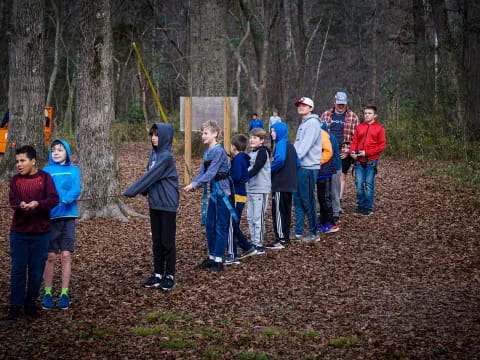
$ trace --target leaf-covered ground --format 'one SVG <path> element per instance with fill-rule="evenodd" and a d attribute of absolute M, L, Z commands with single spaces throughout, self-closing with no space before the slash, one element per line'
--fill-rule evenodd
<path fill-rule="evenodd" d="M 39 320 L 32 322 L 22 319 L 13 324 L 3 321 L 0 325 L 0 359 L 56 358 L 77 359 L 426 359 L 480 359 L 480 215 L 479 194 L 442 179 L 426 177 L 422 163 L 383 158 L 377 179 L 375 215 L 367 218 L 354 216 L 355 203 L 352 178 L 349 174 L 339 233 L 322 235 L 321 242 L 310 244 L 296 242 L 285 250 L 270 250 L 264 255 L 251 257 L 219 274 L 193 270 L 193 266 L 206 256 L 205 234 L 199 223 L 201 191 L 191 194 L 182 193 L 177 225 L 177 287 L 169 293 L 139 287 L 152 270 L 151 245 L 148 218 L 131 218 L 129 223 L 108 219 L 99 219 L 77 223 L 77 249 L 75 253 L 71 293 L 74 305 L 67 311 L 42 311 Z M 120 159 L 122 189 L 142 175 L 149 150 L 149 144 L 130 144 L 122 148 Z M 11 210 L 0 208 L 0 312 L 6 315 L 9 290 L 9 269 L 8 236 Z M 146 199 L 140 196 L 126 202 L 139 212 L 147 214 Z M 0 183 L 0 206 L 7 203 L 8 183 Z M 177 165 L 183 179 L 183 160 L 179 155 Z M 267 239 L 272 237 L 271 220 L 267 224 Z"/>

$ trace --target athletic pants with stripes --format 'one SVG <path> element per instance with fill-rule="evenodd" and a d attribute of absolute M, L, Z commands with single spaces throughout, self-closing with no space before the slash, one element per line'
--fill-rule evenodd
<path fill-rule="evenodd" d="M 276 241 L 281 240 L 288 241 L 289 239 L 291 220 L 292 196 L 293 192 L 272 192 L 272 207 L 273 227 L 275 235 Z"/>
<path fill-rule="evenodd" d="M 265 221 L 265 217 L 268 201 L 269 193 L 248 193 L 247 196 L 248 199 L 247 204 L 247 216 L 251 240 L 254 246 L 259 247 L 263 246 L 264 238 Z"/>

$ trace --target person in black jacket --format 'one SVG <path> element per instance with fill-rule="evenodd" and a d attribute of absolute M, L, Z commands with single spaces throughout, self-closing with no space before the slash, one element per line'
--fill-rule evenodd
<path fill-rule="evenodd" d="M 173 136 L 173 128 L 171 124 L 156 123 L 152 126 L 149 134 L 151 139 L 153 149 L 148 162 L 146 173 L 126 190 L 124 196 L 132 197 L 140 193 L 148 196 L 154 259 L 154 274 L 141 286 L 159 288 L 167 291 L 172 289 L 175 284 L 174 278 L 175 274 L 176 252 L 175 242 L 176 228 L 176 214 L 179 203 L 178 176 L 174 159 L 171 151 Z"/>
<path fill-rule="evenodd" d="M 288 140 L 288 128 L 286 124 L 282 122 L 278 122 L 272 125 L 271 134 L 274 144 L 274 149 L 273 160 L 271 164 L 272 213 L 273 225 L 275 236 L 275 241 L 265 247 L 268 249 L 282 249 L 290 243 L 290 232 L 292 199 L 292 195 L 297 189 L 297 168 L 300 167 L 300 161 L 298 157 L 294 146 Z"/>

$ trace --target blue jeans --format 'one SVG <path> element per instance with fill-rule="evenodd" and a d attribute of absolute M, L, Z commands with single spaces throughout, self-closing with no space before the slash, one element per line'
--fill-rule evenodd
<path fill-rule="evenodd" d="M 238 202 L 236 204 L 235 211 L 239 220 L 239 223 L 234 223 L 233 228 L 233 247 L 232 251 L 234 256 L 237 257 L 237 247 L 239 246 L 243 251 L 249 250 L 253 246 L 247 239 L 240 228 L 240 222 L 243 211 L 245 204 L 246 203 Z"/>
<path fill-rule="evenodd" d="M 44 270 L 45 264 L 48 254 L 48 248 L 51 233 L 31 234 L 11 232 L 10 237 L 11 272 L 10 281 L 10 305 L 15 306 L 34 306 L 38 297 Z"/>
<path fill-rule="evenodd" d="M 379 160 L 371 160 L 369 164 L 361 165 L 362 164 L 355 165 L 355 176 L 356 190 L 357 204 L 358 210 L 372 211 L 374 202 L 374 191 L 376 168 Z"/>
<path fill-rule="evenodd" d="M 294 193 L 295 226 L 295 234 L 299 235 L 303 234 L 305 216 L 308 216 L 309 230 L 309 235 L 317 235 L 316 205 L 315 196 L 315 189 L 317 173 L 319 171 L 309 169 L 299 168 L 297 172 L 297 192 Z"/>
<path fill-rule="evenodd" d="M 228 237 L 233 235 L 232 221 L 230 212 L 224 202 L 222 197 L 215 196 L 211 192 L 208 206 L 206 224 L 206 232 L 209 255 L 216 258 L 219 262 L 224 257 L 226 250 Z"/>

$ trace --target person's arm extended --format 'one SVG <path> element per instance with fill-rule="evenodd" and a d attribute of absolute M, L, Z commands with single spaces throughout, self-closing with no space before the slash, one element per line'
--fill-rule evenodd
<path fill-rule="evenodd" d="M 165 170 L 172 164 L 173 158 L 169 157 L 160 160 L 154 167 L 150 169 L 138 180 L 129 187 L 124 193 L 125 196 L 130 197 L 136 196 L 137 194 L 146 192 L 151 185 L 157 181 L 165 178 Z"/>
<path fill-rule="evenodd" d="M 262 147 L 258 150 L 258 153 L 253 166 L 252 169 L 250 169 L 248 173 L 248 177 L 251 178 L 257 175 L 264 165 L 268 160 L 268 156 L 266 148 Z"/>

